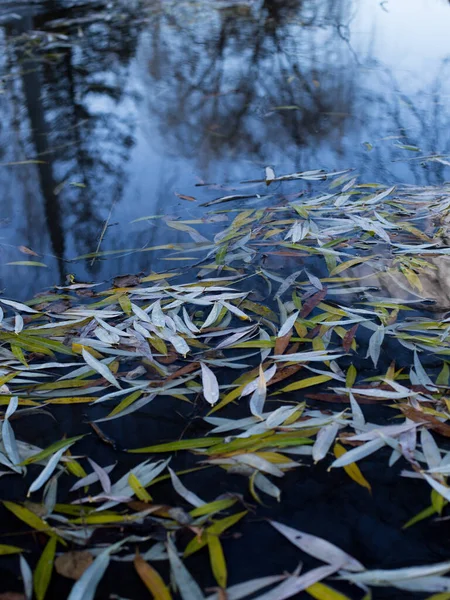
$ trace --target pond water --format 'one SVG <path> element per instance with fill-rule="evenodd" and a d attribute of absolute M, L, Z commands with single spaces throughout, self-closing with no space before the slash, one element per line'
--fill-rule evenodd
<path fill-rule="evenodd" d="M 450 5 L 445 0 L 346 0 L 284 1 L 254 0 L 230 2 L 148 0 L 114 3 L 53 1 L 32 3 L 0 2 L 0 177 L 2 215 L 0 225 L 0 286 L 7 296 L 25 298 L 74 274 L 79 281 L 102 281 L 120 273 L 151 272 L 180 265 L 156 260 L 150 252 L 120 252 L 103 259 L 70 261 L 90 252 L 141 248 L 185 240 L 185 233 L 174 230 L 170 240 L 158 220 L 132 221 L 146 215 L 192 216 L 205 213 L 198 205 L 225 192 L 196 183 L 221 183 L 260 178 L 269 164 L 277 174 L 320 168 L 331 170 L 354 168 L 361 182 L 436 184 L 449 179 L 449 166 L 422 158 L 449 153 L 450 97 Z M 47 266 L 37 267 L 7 264 L 32 260 Z M 298 184 L 285 183 L 278 191 L 298 191 Z M 194 197 L 196 202 L 180 198 L 177 194 Z M 33 250 L 39 257 L 28 254 L 21 246 Z"/>

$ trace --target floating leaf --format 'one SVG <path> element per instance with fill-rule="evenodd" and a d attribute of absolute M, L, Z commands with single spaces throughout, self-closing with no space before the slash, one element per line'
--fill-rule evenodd
<path fill-rule="evenodd" d="M 169 590 L 165 584 L 159 573 L 144 560 L 137 550 L 134 562 L 135 568 L 139 576 L 149 591 L 152 593 L 155 600 L 171 600 L 172 597 Z"/>
<path fill-rule="evenodd" d="M 367 488 L 371 493 L 371 487 L 369 483 L 365 478 L 358 467 L 355 462 L 344 465 L 344 469 L 351 479 L 363 487 Z M 336 443 L 334 447 L 334 454 L 337 459 L 345 455 L 347 452 L 344 447 L 340 443 Z"/>
<path fill-rule="evenodd" d="M 57 540 L 55 537 L 51 537 L 47 543 L 43 551 L 39 560 L 33 576 L 34 588 L 37 600 L 44 600 L 50 581 L 53 569 L 53 565 L 55 556 Z"/>

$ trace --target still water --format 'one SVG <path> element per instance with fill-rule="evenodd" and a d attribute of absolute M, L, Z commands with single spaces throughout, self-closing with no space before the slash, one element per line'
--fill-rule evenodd
<path fill-rule="evenodd" d="M 150 215 L 189 218 L 206 214 L 198 204 L 229 192 L 241 180 L 261 178 L 270 164 L 277 174 L 320 168 L 331 170 L 354 168 L 361 182 L 436 184 L 450 179 L 450 85 L 450 4 L 444 0 L 261 0 L 223 1 L 147 0 L 121 3 L 45 1 L 29 3 L 0 1 L 0 287 L 4 296 L 26 298 L 75 274 L 77 279 L 103 281 L 117 274 L 167 270 L 181 263 L 157 260 L 151 252 L 130 252 L 163 243 L 189 241 L 184 233 L 174 230 L 170 238 L 158 219 L 131 221 Z M 72 259 L 97 250 L 122 251 L 102 259 Z M 287 182 L 277 192 L 297 192 L 303 184 Z M 35 267 L 7 264 L 30 259 L 47 266 Z M 227 183 L 219 190 L 198 183 Z M 439 154 L 444 162 L 425 158 Z M 193 196 L 195 203 L 176 195 Z"/>

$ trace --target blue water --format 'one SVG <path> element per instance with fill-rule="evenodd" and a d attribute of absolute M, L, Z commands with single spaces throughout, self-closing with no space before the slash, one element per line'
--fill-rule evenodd
<path fill-rule="evenodd" d="M 69 262 L 74 257 L 95 251 L 99 243 L 102 251 L 129 249 L 190 240 L 183 232 L 169 233 L 159 220 L 129 223 L 142 216 L 159 214 L 189 218 L 206 214 L 197 204 L 232 191 L 195 186 L 200 182 L 233 184 L 241 180 L 261 177 L 269 164 L 279 174 L 318 168 L 329 170 L 354 168 L 359 181 L 432 185 L 450 179 L 449 155 L 450 151 L 450 4 L 443 0 L 343 0 L 287 1 L 252 0 L 232 2 L 150 0 L 131 2 L 55 2 L 0 2 L 0 287 L 8 297 L 27 297 L 65 279 L 71 272 L 80 280 L 106 280 L 117 274 L 173 268 L 181 263 L 162 261 L 153 252 L 115 254 L 104 260 Z M 48 266 L 31 267 L 6 264 L 30 259 Z M 298 191 L 302 184 L 287 183 L 279 191 Z M 25 255 L 18 246 L 31 248 L 39 257 Z M 178 198 L 176 193 L 195 197 L 197 203 Z M 426 159 L 437 154 L 443 157 L 444 163 Z M 37 159 L 40 163 L 7 164 Z M 101 239 L 105 219 L 109 226 Z"/>

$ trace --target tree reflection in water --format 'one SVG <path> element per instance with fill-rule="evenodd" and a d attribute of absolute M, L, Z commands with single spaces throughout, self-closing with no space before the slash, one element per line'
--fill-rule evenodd
<path fill-rule="evenodd" d="M 103 251 L 168 242 L 166 230 L 142 224 L 131 230 L 125 223 L 137 216 L 181 211 L 173 191 L 190 193 L 196 177 L 206 181 L 242 180 L 260 174 L 261 167 L 271 163 L 280 172 L 321 167 L 329 169 L 355 167 L 362 179 L 392 182 L 436 183 L 446 179 L 445 165 L 435 162 L 423 167 L 419 161 L 392 162 L 416 157 L 397 148 L 390 136 L 396 136 L 401 144 L 417 146 L 424 152 L 450 153 L 448 97 L 449 63 L 441 49 L 436 47 L 433 80 L 427 75 L 422 86 L 409 84 L 410 74 L 382 61 L 379 50 L 382 31 L 375 27 L 360 35 L 372 8 L 368 1 L 304 0 L 229 2 L 149 0 L 122 4 L 109 20 L 103 18 L 104 2 L 86 3 L 67 9 L 63 1 L 34 5 L 35 14 L 25 11 L 23 20 L 9 20 L 2 30 L 0 67 L 7 76 L 0 89 L 0 162 L 39 158 L 46 162 L 0 169 L 4 212 L 11 220 L 7 238 L 10 243 L 28 245 L 41 252 L 67 258 L 95 250 L 105 218 L 114 206 L 111 221 L 121 223 L 108 231 L 102 244 Z M 81 278 L 106 277 L 116 273 L 160 268 L 149 253 L 77 266 L 58 262 L 54 269 L 38 273 L 28 286 L 13 280 L 10 267 L 0 267 L 8 293 L 24 296 L 75 270 Z M 18 36 L 29 30 L 69 35 L 69 39 L 54 38 L 43 53 L 38 51 L 36 41 L 18 41 Z M 6 249 L 5 261 L 21 259 Z M 209 193 L 196 190 L 195 196 Z M 437 3 L 428 10 L 439 10 Z"/>

